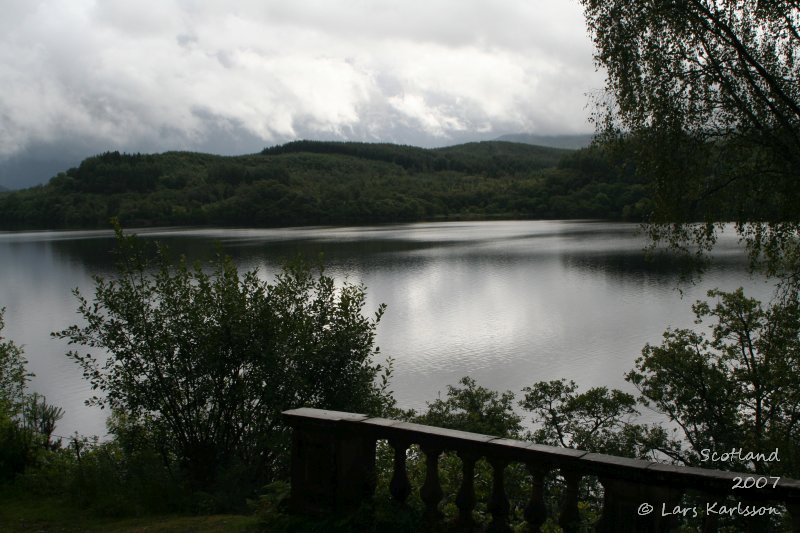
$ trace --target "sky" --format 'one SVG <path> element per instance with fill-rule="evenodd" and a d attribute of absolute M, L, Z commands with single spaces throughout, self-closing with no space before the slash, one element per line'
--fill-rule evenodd
<path fill-rule="evenodd" d="M 495 138 L 507 133 L 566 134 L 590 132 L 591 95 L 603 89 L 603 74 L 595 69 L 592 49 L 578 0 L 232 0 L 0 0 L 0 185 L 14 187 L 46 179 L 87 156 L 105 151 L 144 152 L 187 150 L 239 155 L 296 139 L 326 139 L 400 143 L 431 147 Z"/>

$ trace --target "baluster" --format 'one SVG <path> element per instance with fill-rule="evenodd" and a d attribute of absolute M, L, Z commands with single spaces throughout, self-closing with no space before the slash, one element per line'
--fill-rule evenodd
<path fill-rule="evenodd" d="M 661 508 L 662 504 L 671 506 L 670 491 L 634 483 L 609 477 L 601 477 L 600 481 L 603 487 L 603 500 L 601 517 L 595 525 L 595 532 L 600 533 L 610 533 L 618 531 L 659 531 L 659 524 L 668 522 L 660 517 Z M 652 505 L 655 510 L 649 514 L 640 515 L 639 506 L 646 503 Z"/>
<path fill-rule="evenodd" d="M 532 463 L 527 463 L 527 467 L 532 479 L 530 500 L 524 511 L 524 516 L 531 531 L 538 531 L 547 518 L 547 512 L 544 500 L 544 478 L 549 470 L 545 467 L 538 466 Z"/>
<path fill-rule="evenodd" d="M 716 533 L 719 528 L 719 520 L 717 514 L 711 513 L 713 514 L 704 514 L 701 529 L 702 533 Z M 724 498 L 724 494 L 704 493 L 701 499 L 701 508 L 705 510 L 707 504 L 716 500 L 722 501 Z"/>
<path fill-rule="evenodd" d="M 707 515 L 703 517 L 701 529 L 702 533 L 714 533 L 718 531 L 718 517 L 715 515 Z"/>
<path fill-rule="evenodd" d="M 510 506 L 505 493 L 504 482 L 504 470 L 507 464 L 505 460 L 490 457 L 489 461 L 493 469 L 493 481 L 492 492 L 487 507 L 492 516 L 492 521 L 489 525 L 487 531 L 494 532 L 510 532 L 511 530 L 508 524 L 508 518 L 510 510 Z"/>
<path fill-rule="evenodd" d="M 800 533 L 800 498 L 792 500 L 789 500 L 785 502 L 790 515 L 792 531 L 795 533 Z"/>
<path fill-rule="evenodd" d="M 390 492 L 395 501 L 404 504 L 411 491 L 411 488 L 407 473 L 406 464 L 406 451 L 409 445 L 406 441 L 390 440 L 390 445 L 394 448 L 393 475 L 389 485 Z"/>
<path fill-rule="evenodd" d="M 640 492 L 641 488 L 617 479 L 601 477 L 600 481 L 603 487 L 603 496 L 602 513 L 599 521 L 595 524 L 595 528 L 598 533 L 610 533 L 624 529 L 632 531 L 636 530 L 637 520 L 642 520 L 637 511 L 629 507 L 628 501 L 633 494 L 638 494 L 642 503 L 648 503 L 657 508 L 660 502 L 648 498 Z"/>
<path fill-rule="evenodd" d="M 680 505 L 684 490 L 676 487 L 656 486 L 651 486 L 647 488 L 647 500 L 654 502 L 662 502 L 667 509 L 674 509 L 675 506 Z M 648 517 L 644 517 L 639 522 L 640 527 L 648 523 L 653 524 L 654 531 L 674 531 L 679 528 L 681 519 L 676 515 L 661 516 L 661 513 L 655 512 Z M 641 498 L 637 498 L 631 502 L 629 513 L 633 514 L 634 505 L 637 509 L 641 502 Z M 658 508 L 658 503 L 653 504 Z"/>
<path fill-rule="evenodd" d="M 750 516 L 744 519 L 744 523 L 747 533 L 761 532 L 770 530 L 771 520 L 767 514 L 763 516 Z M 766 502 L 748 498 L 743 498 L 741 502 L 743 506 L 752 506 L 756 508 L 767 503 Z"/>
<path fill-rule="evenodd" d="M 475 525 L 472 513 L 476 504 L 474 486 L 475 464 L 477 460 L 477 456 L 468 452 L 459 451 L 458 455 L 462 462 L 462 478 L 461 485 L 455 500 L 456 505 L 459 510 L 457 522 L 459 529 L 468 531 L 473 529 Z"/>
<path fill-rule="evenodd" d="M 719 520 L 717 515 L 705 515 L 703 519 L 701 529 L 702 533 L 716 533 L 718 530 L 718 525 Z"/>
<path fill-rule="evenodd" d="M 578 508 L 579 493 L 578 492 L 581 475 L 576 472 L 562 469 L 562 475 L 566 482 L 566 488 L 565 495 L 560 517 L 559 524 L 565 532 L 578 531 L 580 519 Z"/>
<path fill-rule="evenodd" d="M 438 464 L 441 449 L 426 445 L 421 448 L 426 456 L 426 474 L 425 481 L 420 490 L 420 496 L 425 505 L 425 517 L 428 522 L 437 522 L 442 518 L 442 514 L 438 507 L 443 497 L 443 492 L 440 484 Z"/>

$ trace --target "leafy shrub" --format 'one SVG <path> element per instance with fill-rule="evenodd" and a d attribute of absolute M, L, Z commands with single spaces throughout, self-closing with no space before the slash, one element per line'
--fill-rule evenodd
<path fill-rule="evenodd" d="M 303 406 L 382 414 L 394 405 L 388 387 L 389 369 L 373 362 L 375 330 L 385 307 L 380 306 L 372 319 L 364 317 L 365 288 L 347 283 L 340 288 L 321 270 L 316 278 L 305 264 L 288 265 L 272 284 L 262 281 L 255 270 L 240 275 L 231 258 L 218 256 L 208 268 L 170 259 L 166 250 L 157 246 L 154 253 L 117 227 L 119 261 L 116 279 L 95 278 L 95 296 L 91 302 L 75 291 L 86 326 L 74 326 L 53 335 L 75 344 L 108 351 L 108 359 L 72 351 L 68 355 L 80 365 L 93 387 L 103 393 L 90 401 L 111 408 L 125 423 L 111 426 L 111 433 L 131 452 L 144 450 L 157 452 L 166 467 L 177 470 L 197 494 L 199 507 L 208 511 L 209 494 L 222 508 L 247 494 L 250 490 L 285 474 L 288 458 L 288 432 L 281 419 L 282 410 Z"/>

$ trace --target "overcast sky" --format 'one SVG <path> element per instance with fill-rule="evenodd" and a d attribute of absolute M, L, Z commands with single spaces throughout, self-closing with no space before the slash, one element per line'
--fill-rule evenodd
<path fill-rule="evenodd" d="M 0 0 L 0 183 L 14 184 L 12 173 L 62 160 L 109 150 L 132 151 L 199 150 L 225 154 L 256 152 L 263 147 L 299 138 L 376 141 L 435 146 L 522 132 L 549 134 L 591 132 L 589 95 L 603 87 L 603 75 L 595 71 L 590 44 L 578 0 L 403 0 L 225 0 Z"/>

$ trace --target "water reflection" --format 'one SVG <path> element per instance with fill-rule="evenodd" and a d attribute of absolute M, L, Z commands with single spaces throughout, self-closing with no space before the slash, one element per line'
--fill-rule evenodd
<path fill-rule="evenodd" d="M 161 240 L 175 254 L 202 261 L 214 256 L 216 243 L 244 269 L 258 268 L 269 279 L 285 261 L 300 255 L 313 260 L 323 253 L 328 271 L 338 279 L 364 283 L 368 288 L 368 313 L 384 302 L 389 305 L 376 339 L 383 353 L 396 359 L 393 388 L 401 406 L 419 408 L 466 373 L 491 388 L 516 391 L 541 379 L 573 378 L 583 387 L 598 385 L 616 386 L 631 390 L 622 378 L 646 342 L 658 342 L 666 326 L 692 327 L 691 303 L 713 286 L 729 290 L 744 284 L 755 297 L 768 298 L 769 286 L 747 275 L 744 258 L 734 239 L 723 239 L 716 262 L 699 284 L 684 286 L 683 298 L 677 290 L 681 264 L 664 257 L 654 262 L 646 260 L 636 225 L 587 222 L 546 222 L 516 221 L 393 225 L 361 227 L 265 229 L 159 229 L 138 232 L 143 238 Z M 77 321 L 76 303 L 69 290 L 77 286 L 90 295 L 92 274 L 111 275 L 113 236 L 108 232 L 60 232 L 0 233 L 0 306 L 7 306 L 8 336 L 25 345 L 32 372 L 38 374 L 32 386 L 68 412 L 59 431 L 104 434 L 102 414 L 81 406 L 90 393 L 76 366 L 63 357 L 68 347 L 48 334 Z"/>

